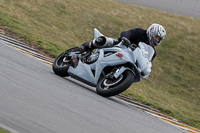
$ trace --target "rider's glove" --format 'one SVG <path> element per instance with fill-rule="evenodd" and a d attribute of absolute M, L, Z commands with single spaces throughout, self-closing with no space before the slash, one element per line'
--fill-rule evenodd
<path fill-rule="evenodd" d="M 119 43 L 120 42 L 118 38 L 113 38 L 113 45 L 115 45 Z"/>
<path fill-rule="evenodd" d="M 130 40 L 125 37 L 122 37 L 122 42 L 126 47 L 127 45 L 127 47 L 131 45 L 131 44 Z"/>

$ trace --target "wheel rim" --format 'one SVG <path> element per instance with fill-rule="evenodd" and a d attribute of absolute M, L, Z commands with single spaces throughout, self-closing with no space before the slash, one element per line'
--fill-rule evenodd
<path fill-rule="evenodd" d="M 78 49 L 77 47 L 70 49 L 61 54 L 60 57 L 59 56 L 56 62 L 56 65 L 60 67 L 64 67 L 70 65 L 71 63 L 71 56 L 69 56 L 71 52 L 75 52 L 79 50 Z"/>
<path fill-rule="evenodd" d="M 106 90 L 110 89 L 114 86 L 121 82 L 124 76 L 122 75 L 120 75 L 117 79 L 109 78 L 105 78 L 102 82 L 102 86 L 101 84 L 102 88 L 102 89 Z"/>
<path fill-rule="evenodd" d="M 58 64 L 56 65 L 61 67 L 69 65 L 71 60 L 71 57 L 62 55 L 58 60 L 56 64 Z"/>

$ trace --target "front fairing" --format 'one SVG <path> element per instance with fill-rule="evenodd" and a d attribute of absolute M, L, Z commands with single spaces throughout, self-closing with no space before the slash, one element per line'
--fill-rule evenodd
<path fill-rule="evenodd" d="M 82 80 L 87 81 L 93 86 L 95 86 L 96 85 L 101 74 L 104 68 L 108 66 L 116 66 L 125 64 L 128 62 L 134 63 L 133 54 L 131 50 L 124 46 L 120 44 L 116 46 L 109 48 L 97 49 L 96 53 L 97 52 L 99 52 L 99 56 L 97 61 L 91 64 L 89 64 L 83 63 L 80 59 L 77 68 L 69 67 L 68 73 L 72 76 L 80 77 Z M 110 52 L 113 53 L 108 56 L 106 56 L 106 53 Z"/>
<path fill-rule="evenodd" d="M 106 48 L 100 49 L 100 55 L 98 61 L 99 62 L 103 63 L 104 64 L 108 64 L 105 66 L 110 65 L 108 66 L 115 64 L 115 65 L 124 64 L 128 62 L 134 63 L 134 59 L 132 50 L 121 44 L 115 46 L 110 48 Z M 105 57 L 105 53 L 107 52 L 113 52 L 113 54 L 109 56 Z"/>

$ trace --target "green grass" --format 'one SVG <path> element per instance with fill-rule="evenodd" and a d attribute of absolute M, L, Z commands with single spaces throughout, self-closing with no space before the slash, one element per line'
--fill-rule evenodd
<path fill-rule="evenodd" d="M 148 80 L 142 80 L 141 82 L 133 84 L 124 94 L 132 98 L 136 98 L 141 101 L 160 110 L 165 113 L 170 115 L 189 125 L 200 128 L 200 74 L 199 70 L 200 62 L 199 46 L 200 40 L 200 20 L 198 19 L 171 14 L 157 10 L 140 7 L 107 0 L 61 0 L 57 1 L 51 0 L 36 0 L 32 1 L 24 0 L 0 0 L 0 24 L 7 27 L 12 32 L 20 36 L 27 38 L 28 41 L 38 43 L 40 48 L 44 49 L 52 55 L 56 56 L 66 49 L 80 45 L 85 42 L 93 39 L 93 28 L 97 28 L 105 35 L 111 37 L 119 37 L 121 31 L 127 30 L 132 28 L 139 27 L 146 29 L 153 23 L 158 23 L 162 25 L 167 29 L 167 37 L 157 49 L 158 54 L 153 63 L 152 72 Z"/>
<path fill-rule="evenodd" d="M 0 133 L 10 133 L 10 132 L 2 128 L 0 128 Z"/>

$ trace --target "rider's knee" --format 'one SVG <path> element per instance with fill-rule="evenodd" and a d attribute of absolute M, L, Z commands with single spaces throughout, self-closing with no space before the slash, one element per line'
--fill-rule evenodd
<path fill-rule="evenodd" d="M 105 37 L 106 36 L 101 36 L 93 40 L 93 45 L 97 48 L 102 48 L 109 47 L 113 46 L 114 42 L 113 38 Z"/>

